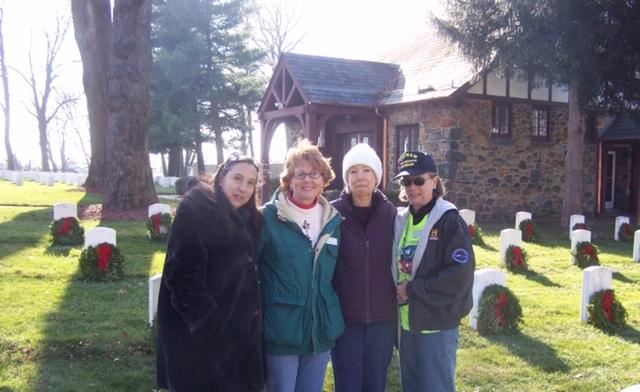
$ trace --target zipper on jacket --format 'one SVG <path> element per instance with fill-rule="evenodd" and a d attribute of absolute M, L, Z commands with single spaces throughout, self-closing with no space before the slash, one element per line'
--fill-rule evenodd
<path fill-rule="evenodd" d="M 370 261 L 370 242 L 368 238 L 365 242 L 366 252 L 366 256 L 365 260 L 366 264 L 365 268 L 366 296 L 365 295 L 366 301 L 366 314 L 365 319 L 368 324 L 370 321 Z"/>

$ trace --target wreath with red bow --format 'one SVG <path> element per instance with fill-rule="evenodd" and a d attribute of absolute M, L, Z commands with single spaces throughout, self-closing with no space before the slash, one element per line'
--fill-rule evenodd
<path fill-rule="evenodd" d="M 84 243 L 84 230 L 76 217 L 65 217 L 52 221 L 50 225 L 50 232 L 53 245 L 78 245 Z"/>
<path fill-rule="evenodd" d="M 168 237 L 169 232 L 172 222 L 172 215 L 169 213 L 158 213 L 149 217 L 146 226 L 148 231 L 148 235 L 150 239 L 158 241 L 166 241 Z"/>
<path fill-rule="evenodd" d="M 519 246 L 515 245 L 511 245 L 506 249 L 504 264 L 508 271 L 515 272 L 524 272 L 528 270 L 527 262 L 528 256 L 525 250 Z"/>
<path fill-rule="evenodd" d="M 472 225 L 468 225 L 468 230 L 471 240 L 473 244 L 480 245 L 484 244 L 483 236 L 483 232 L 481 228 L 477 225 L 475 224 L 470 224 Z"/>
<path fill-rule="evenodd" d="M 632 241 L 634 233 L 633 228 L 629 223 L 624 223 L 620 225 L 618 233 L 618 238 L 620 241 L 627 242 Z"/>
<path fill-rule="evenodd" d="M 587 224 L 585 223 L 577 223 L 572 227 L 572 231 L 577 230 L 589 230 L 589 228 Z"/>
<path fill-rule="evenodd" d="M 124 258 L 117 246 L 104 242 L 94 246 L 89 246 L 83 250 L 80 256 L 80 272 L 83 279 L 94 281 L 101 281 L 120 280 L 124 275 Z"/>
<path fill-rule="evenodd" d="M 591 297 L 587 306 L 588 316 L 587 322 L 591 324 L 607 333 L 612 334 L 621 328 L 626 327 L 626 322 L 627 314 L 625 309 L 617 299 L 613 290 L 607 289 L 594 293 Z"/>
<path fill-rule="evenodd" d="M 526 242 L 539 242 L 539 236 L 538 229 L 534 222 L 530 219 L 526 219 L 521 221 L 519 225 L 519 229 L 521 230 L 522 234 L 522 240 Z"/>
<path fill-rule="evenodd" d="M 480 334 L 485 335 L 492 335 L 504 333 L 513 333 L 518 331 L 520 323 L 522 323 L 522 309 L 516 296 L 505 286 L 494 284 L 486 287 L 483 292 L 479 300 L 478 319 L 477 327 Z"/>
<path fill-rule="evenodd" d="M 599 251 L 598 247 L 594 245 L 589 241 L 577 242 L 575 250 L 572 254 L 574 260 L 574 264 L 583 269 L 590 266 L 599 265 L 599 256 L 598 258 Z"/>

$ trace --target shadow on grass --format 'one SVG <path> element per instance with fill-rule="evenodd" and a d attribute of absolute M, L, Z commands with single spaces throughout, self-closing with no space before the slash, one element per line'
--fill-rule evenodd
<path fill-rule="evenodd" d="M 69 256 L 70 252 L 74 247 L 73 246 L 57 245 L 51 244 L 46 248 L 45 253 L 46 255 L 61 256 L 65 257 Z"/>
<path fill-rule="evenodd" d="M 613 273 L 613 279 L 615 279 L 621 282 L 626 283 L 635 283 L 638 281 L 629 278 L 623 274 L 617 271 Z"/>
<path fill-rule="evenodd" d="M 526 278 L 526 279 L 534 281 L 544 286 L 549 287 L 561 287 L 563 286 L 552 281 L 547 277 L 533 270 L 529 270 L 521 274 Z"/>
<path fill-rule="evenodd" d="M 0 237 L 0 259 L 4 259 L 13 254 L 18 253 L 22 250 L 36 246 L 41 239 L 49 233 L 49 214 L 50 208 L 33 208 L 18 214 L 9 221 L 0 224 L 0 233 L 3 233 Z M 26 209 L 26 207 L 18 206 L 17 208 Z M 5 206 L 11 208 L 15 206 Z"/>
<path fill-rule="evenodd" d="M 570 368 L 566 363 L 559 358 L 554 348 L 536 339 L 522 333 L 515 333 L 517 334 L 506 335 L 486 336 L 487 339 L 494 343 L 502 345 L 512 353 L 536 368 L 548 373 L 560 372 L 565 373 L 569 372 Z"/>
<path fill-rule="evenodd" d="M 496 251 L 498 250 L 494 247 L 486 243 L 482 242 L 483 243 L 474 244 L 474 246 L 477 246 L 485 250 L 490 251 Z"/>
<path fill-rule="evenodd" d="M 617 335 L 618 336 L 623 339 L 631 343 L 637 344 L 640 345 L 640 331 L 637 330 L 629 326 L 626 327 L 626 328 L 620 331 Z"/>

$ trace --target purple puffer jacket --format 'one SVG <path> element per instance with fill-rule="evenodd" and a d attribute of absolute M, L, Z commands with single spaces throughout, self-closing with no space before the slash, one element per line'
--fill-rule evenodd
<path fill-rule="evenodd" d="M 350 195 L 343 192 L 340 198 L 332 203 L 345 219 L 342 224 L 340 247 L 333 279 L 334 286 L 339 296 L 344 319 L 348 322 L 364 323 L 397 319 L 396 291 L 391 272 L 392 249 L 394 224 L 397 208 L 377 189 L 373 195 L 374 211 L 370 218 L 366 229 L 355 215 Z"/>

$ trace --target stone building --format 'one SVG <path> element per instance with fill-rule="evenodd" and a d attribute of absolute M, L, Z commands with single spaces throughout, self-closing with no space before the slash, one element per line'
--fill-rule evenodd
<path fill-rule="evenodd" d="M 390 190 L 398 186 L 390 182 L 396 172 L 395 163 L 399 154 L 406 150 L 418 149 L 433 155 L 448 192 L 447 198 L 461 208 L 475 209 L 479 219 L 504 219 L 521 210 L 532 211 L 536 216 L 560 213 L 563 195 L 564 165 L 568 117 L 567 89 L 540 79 L 532 80 L 521 74 L 501 75 L 490 70 L 478 72 L 450 45 L 431 35 L 425 34 L 412 43 L 398 49 L 375 62 L 286 53 L 282 55 L 258 110 L 262 128 L 262 161 L 266 166 L 271 138 L 280 123 L 299 130 L 332 158 L 336 173 L 340 176 L 342 155 L 355 143 L 366 142 L 376 149 L 386 169 L 382 187 Z M 590 116 L 584 121 L 585 144 L 582 205 L 586 215 L 612 210 L 625 214 L 637 214 L 640 152 L 640 125 L 607 121 Z M 617 183 L 623 183 L 624 194 L 611 195 Z M 333 186 L 341 187 L 343 179 L 337 178 Z M 618 132 L 610 131 L 618 123 Z"/>

